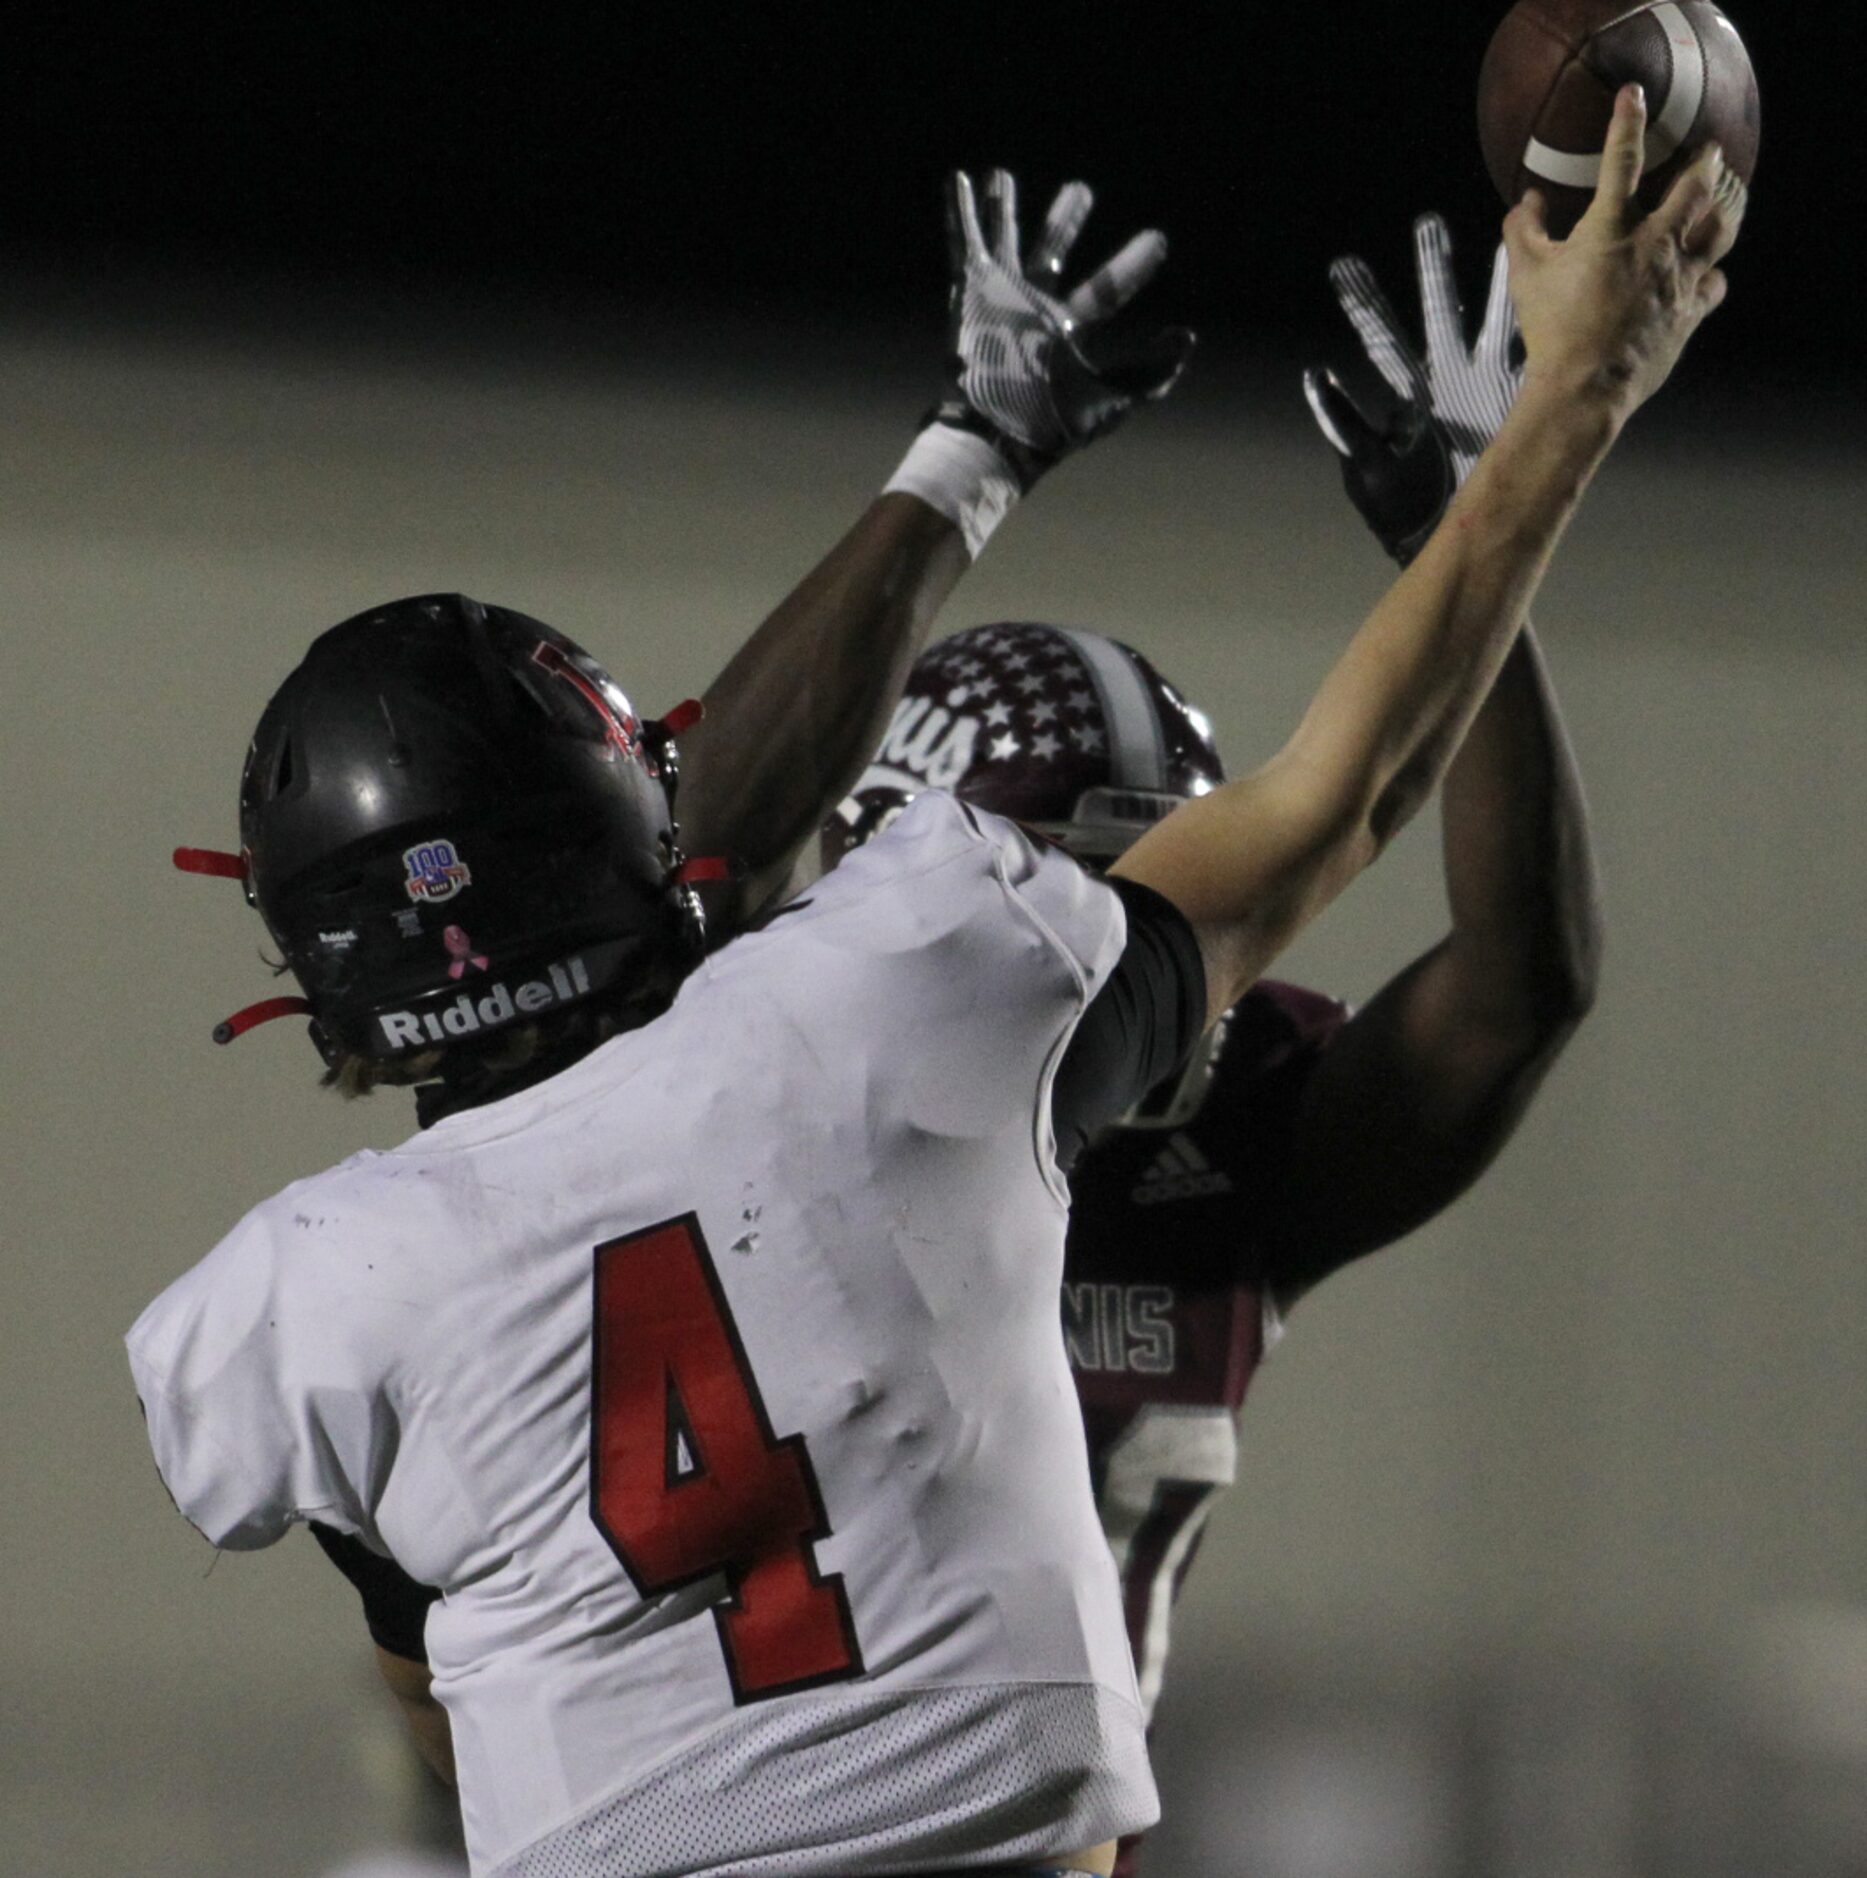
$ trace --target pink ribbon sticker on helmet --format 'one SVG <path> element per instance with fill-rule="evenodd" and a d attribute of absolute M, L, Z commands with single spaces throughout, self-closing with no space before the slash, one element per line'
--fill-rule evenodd
<path fill-rule="evenodd" d="M 470 966 L 480 971 L 488 971 L 490 962 L 487 956 L 473 951 L 470 937 L 461 926 L 450 924 L 443 929 L 442 936 L 443 942 L 452 960 L 448 968 L 449 979 L 457 980 L 465 975 Z"/>

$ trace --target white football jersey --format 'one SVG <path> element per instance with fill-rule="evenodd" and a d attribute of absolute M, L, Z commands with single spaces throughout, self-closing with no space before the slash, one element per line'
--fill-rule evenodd
<path fill-rule="evenodd" d="M 1011 825 L 930 793 L 798 906 L 708 961 L 665 1016 L 535 1087 L 448 1118 L 393 1152 L 365 1152 L 265 1203 L 142 1315 L 128 1343 L 159 1466 L 180 1508 L 216 1546 L 262 1547 L 308 1517 L 357 1535 L 443 1594 L 426 1624 L 435 1690 L 451 1721 L 473 1870 L 509 1878 L 625 1873 L 876 1873 L 1037 1860 L 1149 1825 L 1157 1812 L 1115 1572 L 1094 1511 L 1081 1422 L 1058 1321 L 1067 1198 L 1050 1137 L 1049 1085 L 1061 1051 L 1125 938 L 1118 898 L 1061 854 L 1039 850 Z"/>

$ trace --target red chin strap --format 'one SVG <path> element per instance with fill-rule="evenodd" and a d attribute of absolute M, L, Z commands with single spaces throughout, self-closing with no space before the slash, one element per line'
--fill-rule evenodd
<path fill-rule="evenodd" d="M 735 874 L 731 859 L 724 856 L 695 856 L 682 859 L 674 870 L 672 880 L 682 886 L 730 881 Z M 657 739 L 671 739 L 679 736 L 704 718 L 704 706 L 700 700 L 691 698 L 678 703 L 648 727 Z"/>
<path fill-rule="evenodd" d="M 296 996 L 279 996 L 257 1002 L 234 1013 L 214 1027 L 212 1040 L 221 1045 L 228 1044 L 247 1031 L 261 1024 L 296 1014 L 309 1014 L 311 1007 L 306 999 Z M 185 846 L 174 849 L 172 860 L 179 871 L 246 882 L 250 871 L 247 855 Z"/>
<path fill-rule="evenodd" d="M 257 1002 L 236 1012 L 215 1026 L 212 1035 L 217 1044 L 226 1045 L 247 1031 L 264 1023 L 296 1014 L 308 1014 L 312 1008 L 307 1000 L 298 996 L 279 996 Z"/>
<path fill-rule="evenodd" d="M 245 880 L 249 871 L 247 859 L 243 854 L 184 846 L 175 848 L 172 856 L 173 864 L 178 870 L 202 875 Z"/>
<path fill-rule="evenodd" d="M 688 699 L 677 704 L 655 722 L 654 728 L 663 736 L 677 737 L 702 719 L 705 708 L 700 700 Z"/>

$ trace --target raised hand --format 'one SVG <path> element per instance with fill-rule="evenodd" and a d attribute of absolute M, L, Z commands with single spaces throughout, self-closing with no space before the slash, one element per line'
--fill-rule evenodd
<path fill-rule="evenodd" d="M 1047 468 L 1119 423 L 1139 400 L 1164 397 L 1183 371 L 1194 342 L 1186 328 L 1168 328 L 1135 350 L 1105 355 L 1096 329 L 1144 288 L 1166 258 L 1166 238 L 1154 229 L 1133 236 L 1116 254 L 1065 295 L 1062 284 L 1067 260 L 1094 200 L 1088 186 L 1076 181 L 1060 190 L 1028 255 L 1021 254 L 1015 179 L 1001 168 L 985 178 L 982 208 L 970 176 L 958 171 L 949 180 L 947 214 L 951 270 L 949 386 L 935 418 L 991 442 L 1027 490 Z"/>
<path fill-rule="evenodd" d="M 1727 280 L 1718 265 L 1736 240 L 1745 207 L 1745 190 L 1712 144 L 1677 178 L 1658 208 L 1641 220 L 1633 204 L 1642 169 L 1646 114 L 1639 87 L 1627 86 L 1616 100 L 1595 198 L 1567 240 L 1557 242 L 1546 229 L 1542 196 L 1532 190 L 1504 221 L 1512 290 L 1527 352 L 1527 373 L 1569 392 L 1602 394 L 1618 419 L 1624 419 L 1660 387 L 1698 326 L 1724 299 Z"/>
<path fill-rule="evenodd" d="M 1378 423 L 1326 368 L 1311 368 L 1304 376 L 1305 394 L 1324 436 L 1340 454 L 1347 492 L 1385 549 L 1404 566 L 1419 551 L 1480 454 L 1499 430 L 1516 394 L 1521 370 L 1510 361 L 1514 330 L 1506 251 L 1499 247 L 1476 345 L 1468 345 L 1454 273 L 1449 232 L 1442 218 L 1432 213 L 1415 222 L 1414 239 L 1425 343 L 1423 359 L 1364 261 L 1350 255 L 1331 265 L 1330 282 L 1369 359 L 1396 397 L 1388 420 Z"/>

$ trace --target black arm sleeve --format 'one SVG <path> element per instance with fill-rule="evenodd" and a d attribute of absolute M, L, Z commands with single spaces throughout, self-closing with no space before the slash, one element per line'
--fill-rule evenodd
<path fill-rule="evenodd" d="M 1128 1111 L 1139 1099 L 1182 1065 L 1206 1027 L 1207 991 L 1203 960 L 1192 927 L 1176 906 L 1152 889 L 1129 879 L 1110 877 L 1106 883 L 1123 901 L 1127 924 L 1126 944 L 1119 962 L 1085 1012 L 1059 1066 L 1052 1091 L 1052 1113 L 1060 1162 L 1068 1169 L 1093 1135 Z"/>
<path fill-rule="evenodd" d="M 391 1560 L 378 1555 L 354 1537 L 311 1520 L 308 1528 L 319 1546 L 360 1595 L 370 1635 L 380 1649 L 399 1657 L 422 1663 L 428 1661 L 424 1635 L 427 1612 L 440 1595 L 437 1589 L 420 1584 Z"/>

